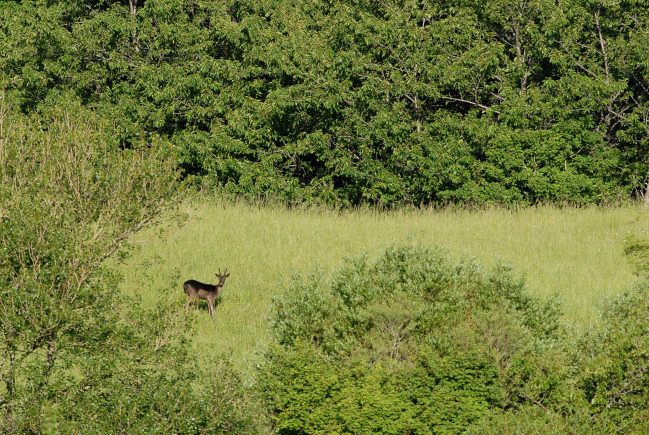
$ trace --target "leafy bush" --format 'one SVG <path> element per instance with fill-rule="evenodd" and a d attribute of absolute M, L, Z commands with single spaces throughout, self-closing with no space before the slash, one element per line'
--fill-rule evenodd
<path fill-rule="evenodd" d="M 461 432 L 494 409 L 509 409 L 530 405 L 544 408 L 556 392 L 566 374 L 566 354 L 557 343 L 561 336 L 558 305 L 552 301 L 542 302 L 525 295 L 522 281 L 515 278 L 508 267 L 500 265 L 486 272 L 476 262 L 466 259 L 453 263 L 441 249 L 401 246 L 389 248 L 373 262 L 365 256 L 348 262 L 329 277 L 319 274 L 297 278 L 292 286 L 275 299 L 271 319 L 272 341 L 260 370 L 260 384 L 279 433 L 357 432 L 359 428 L 381 428 L 388 433 Z"/>
<path fill-rule="evenodd" d="M 646 411 L 649 407 L 649 283 L 643 278 L 633 289 L 608 302 L 600 322 L 585 331 L 569 331 L 560 326 L 558 306 L 554 300 L 543 302 L 525 295 L 523 281 L 516 279 L 509 268 L 499 264 L 487 272 L 468 258 L 453 263 L 442 250 L 407 246 L 390 247 L 374 261 L 365 256 L 349 261 L 329 276 L 319 273 L 296 278 L 291 287 L 275 299 L 271 319 L 272 341 L 260 370 L 260 386 L 278 433 L 354 433 L 375 428 L 387 433 L 531 433 L 645 433 L 649 428 Z"/>
<path fill-rule="evenodd" d="M 255 423 L 246 389 L 226 363 L 215 362 L 213 367 L 200 368 L 189 352 L 185 334 L 190 319 L 178 314 L 179 303 L 167 300 L 155 312 L 142 311 L 117 291 L 118 278 L 105 264 L 106 259 L 120 250 L 126 239 L 152 221 L 169 204 L 178 177 L 166 142 L 159 140 L 125 148 L 107 132 L 106 121 L 73 100 L 42 113 L 36 119 L 22 115 L 10 104 L 0 97 L 0 433 L 126 433 L 223 431 L 252 432 Z M 200 381 L 205 390 L 194 387 Z"/>
<path fill-rule="evenodd" d="M 632 264 L 636 275 L 641 276 L 645 278 L 649 278 L 649 240 L 633 236 L 629 236 L 625 241 L 624 253 Z"/>
<path fill-rule="evenodd" d="M 503 413 L 491 413 L 471 428 L 470 433 L 595 433 L 599 434 L 622 433 L 647 433 L 649 429 L 647 410 L 649 406 L 649 313 L 649 282 L 642 272 L 641 277 L 631 290 L 607 301 L 599 321 L 583 332 L 564 338 L 570 357 L 568 373 L 561 382 L 543 412 L 530 406 L 519 409 L 511 409 Z M 635 262 L 640 272 L 645 268 L 647 260 L 645 241 L 633 238 L 628 241 L 625 251 Z"/>
<path fill-rule="evenodd" d="M 649 283 L 645 280 L 640 282 L 631 290 L 609 302 L 602 316 L 600 328 L 585 334 L 580 343 L 580 356 L 584 359 L 577 379 L 578 385 L 589 405 L 591 414 L 617 432 L 646 432 L 649 428 L 646 409 L 649 409 L 649 316 Z"/>

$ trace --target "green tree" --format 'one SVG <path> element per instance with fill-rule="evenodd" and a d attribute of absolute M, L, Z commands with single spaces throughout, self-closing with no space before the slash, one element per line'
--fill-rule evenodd
<path fill-rule="evenodd" d="M 648 165 L 646 25 L 649 19 L 643 1 L 603 2 L 585 0 L 508 2 L 461 0 L 448 3 L 432 0 L 348 1 L 137 0 L 89 2 L 3 2 L 0 6 L 0 80 L 26 113 L 53 104 L 68 91 L 113 123 L 106 127 L 127 147 L 157 135 L 172 141 L 180 152 L 178 164 L 184 176 L 198 184 L 254 197 L 273 196 L 289 202 L 317 202 L 341 205 L 367 203 L 385 206 L 450 202 L 505 203 L 565 202 L 590 203 L 646 194 Z"/>
<path fill-rule="evenodd" d="M 187 432 L 200 430 L 247 431 L 253 422 L 241 409 L 247 405 L 243 385 L 226 363 L 208 368 L 211 375 L 206 382 L 188 350 L 184 331 L 189 320 L 179 313 L 180 302 L 163 297 L 157 310 L 149 312 L 136 308 L 117 289 L 118 277 L 104 264 L 107 258 L 118 253 L 130 236 L 153 221 L 170 202 L 178 177 L 167 142 L 161 140 L 121 147 L 119 139 L 109 135 L 105 120 L 73 101 L 48 107 L 33 118 L 20 115 L 10 101 L 0 99 L 0 430 L 9 433 L 28 433 L 52 430 L 75 433 L 138 432 Z M 200 379 L 207 387 L 198 393 L 193 385 Z M 232 396 L 217 397 L 218 391 L 238 391 Z"/>

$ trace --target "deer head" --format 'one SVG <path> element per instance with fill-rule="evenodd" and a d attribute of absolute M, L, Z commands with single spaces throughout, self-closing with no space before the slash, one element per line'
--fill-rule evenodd
<path fill-rule="evenodd" d="M 219 279 L 219 283 L 218 285 L 219 287 L 223 287 L 226 278 L 230 276 L 231 275 L 227 273 L 227 267 L 222 275 L 219 267 L 219 272 L 216 274 L 215 274 L 218 279 Z"/>

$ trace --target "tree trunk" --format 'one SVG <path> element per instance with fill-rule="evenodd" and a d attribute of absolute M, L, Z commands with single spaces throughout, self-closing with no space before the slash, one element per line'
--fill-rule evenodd
<path fill-rule="evenodd" d="M 134 26 L 133 35 L 132 34 L 134 48 L 136 53 L 140 53 L 139 40 L 139 35 L 137 29 L 136 15 L 137 13 L 137 4 L 138 0 L 129 0 L 129 9 L 131 17 L 132 22 Z"/>

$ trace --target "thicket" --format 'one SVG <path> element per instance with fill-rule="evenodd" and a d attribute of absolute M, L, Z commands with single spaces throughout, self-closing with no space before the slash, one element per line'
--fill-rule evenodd
<path fill-rule="evenodd" d="M 241 379 L 225 360 L 214 360 L 211 367 L 199 364 L 189 348 L 186 331 L 191 324 L 177 300 L 160 289 L 161 299 L 155 310 L 143 310 L 137 300 L 127 298 L 117 290 L 118 277 L 104 262 L 122 248 L 126 239 L 152 221 L 167 206 L 179 178 L 165 141 L 135 144 L 124 150 L 101 118 L 74 102 L 55 106 L 30 118 L 19 114 L 0 96 L 0 433 L 197 433 L 201 431 L 250 432 L 255 425 L 253 404 Z"/>
<path fill-rule="evenodd" d="M 295 278 L 292 286 L 275 299 L 271 322 L 272 340 L 260 369 L 260 385 L 278 433 L 356 433 L 374 430 L 383 433 L 612 433 L 645 432 L 649 428 L 646 416 L 649 393 L 649 327 L 646 282 L 609 303 L 599 325 L 583 333 L 568 330 L 559 323 L 560 310 L 556 300 L 541 301 L 526 294 L 523 283 L 503 264 L 486 271 L 470 259 L 452 262 L 442 250 L 396 245 L 374 260 L 366 256 L 350 261 L 330 275 L 319 273 Z"/>
<path fill-rule="evenodd" d="M 649 8 L 642 0 L 429 1 L 425 0 L 355 1 L 211 0 L 85 0 L 0 2 L 0 85 L 25 113 L 54 106 L 68 92 L 109 122 L 110 132 L 125 148 L 159 135 L 174 142 L 184 176 L 202 185 L 251 196 L 274 196 L 290 202 L 320 202 L 337 205 L 366 203 L 383 205 L 461 202 L 553 202 L 594 203 L 642 195 L 649 180 L 648 138 Z"/>

